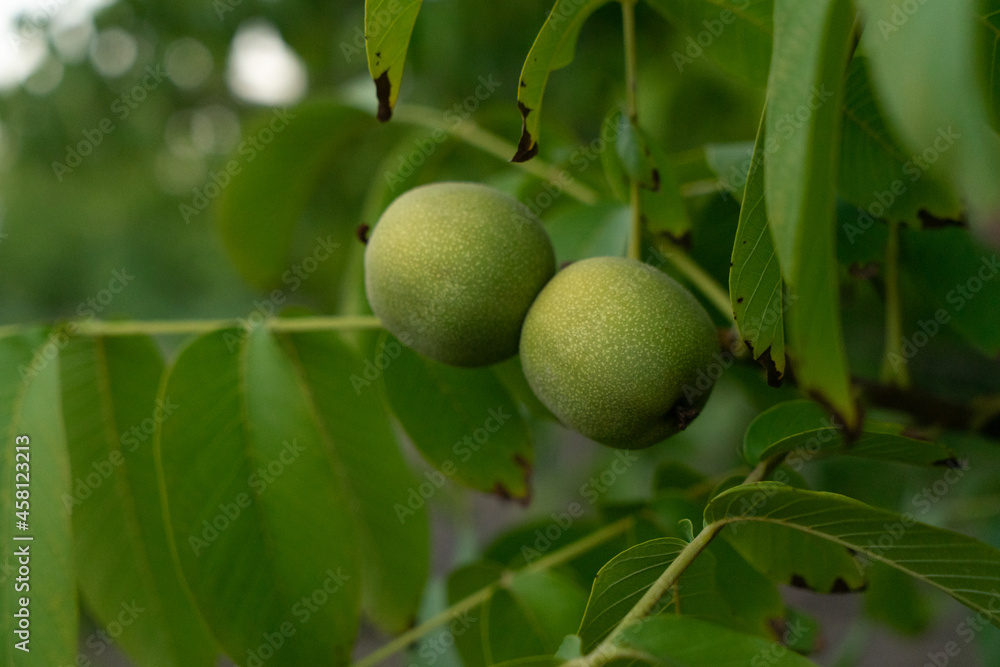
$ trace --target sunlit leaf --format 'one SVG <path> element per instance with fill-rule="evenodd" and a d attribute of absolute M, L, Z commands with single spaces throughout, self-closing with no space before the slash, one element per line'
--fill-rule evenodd
<path fill-rule="evenodd" d="M 190 666 L 215 665 L 218 649 L 183 589 L 171 556 L 158 488 L 153 447 L 154 429 L 184 409 L 167 395 L 157 402 L 157 391 L 164 364 L 153 340 L 143 337 L 73 338 L 60 355 L 63 412 L 73 476 L 73 487 L 63 503 L 71 509 L 79 584 L 88 609 L 100 626 L 129 620 L 115 640 L 140 664 Z"/>
<path fill-rule="evenodd" d="M 66 331 L 37 329 L 23 335 L 0 338 L 0 437 L 2 441 L 0 471 L 3 481 L 0 505 L 5 520 L 0 521 L 0 624 L 4 637 L 0 654 L 3 665 L 47 666 L 76 664 L 78 619 L 70 512 L 63 500 L 71 488 L 70 466 L 60 409 L 59 346 L 66 343 Z"/>
<path fill-rule="evenodd" d="M 786 284 L 791 294 L 786 316 L 789 326 L 789 346 L 795 365 L 796 380 L 801 391 L 821 396 L 852 430 L 858 425 L 858 411 L 850 393 L 848 366 L 841 329 L 838 273 L 835 252 L 835 193 L 844 75 L 850 47 L 855 12 L 848 0 L 820 0 L 804 3 L 793 0 L 775 1 L 775 34 L 766 119 L 766 170 L 764 176 L 768 220 Z"/>
<path fill-rule="evenodd" d="M 518 105 L 523 121 L 522 133 L 516 153 L 511 160 L 515 162 L 525 162 L 538 153 L 538 140 L 541 123 L 541 107 L 546 85 L 551 72 L 569 65 L 573 59 L 577 40 L 585 20 L 597 9 L 611 0 L 556 0 L 554 5 L 527 56 L 519 79 L 518 96 Z"/>
<path fill-rule="evenodd" d="M 379 106 L 377 118 L 381 121 L 389 121 L 397 99 L 412 31 L 423 0 L 365 0 L 365 27 L 366 49 L 369 71 L 375 83 Z"/>

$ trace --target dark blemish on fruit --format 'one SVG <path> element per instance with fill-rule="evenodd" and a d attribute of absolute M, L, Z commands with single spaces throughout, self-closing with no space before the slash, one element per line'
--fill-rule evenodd
<path fill-rule="evenodd" d="M 385 70 L 380 76 L 374 79 L 378 101 L 377 121 L 382 122 L 386 122 L 392 117 L 392 108 L 390 103 L 391 89 L 391 84 L 389 80 L 388 70 Z"/>
<path fill-rule="evenodd" d="M 370 225 L 363 223 L 356 228 L 356 235 L 359 240 L 363 244 L 367 245 L 369 238 Z"/>

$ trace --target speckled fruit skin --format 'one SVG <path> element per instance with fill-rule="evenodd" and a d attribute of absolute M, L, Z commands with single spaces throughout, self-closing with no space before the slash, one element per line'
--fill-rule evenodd
<path fill-rule="evenodd" d="M 600 257 L 578 261 L 559 272 L 540 293 L 529 312 L 522 331 L 520 354 L 525 375 L 536 396 L 566 425 L 596 441 L 616 448 L 635 449 L 647 447 L 676 433 L 701 411 L 710 391 L 698 392 L 690 403 L 685 396 L 684 386 L 693 387 L 699 371 L 710 365 L 719 349 L 716 331 L 707 313 L 690 292 L 662 272 L 639 261 L 617 257 Z"/>
<path fill-rule="evenodd" d="M 388 331 L 423 355 L 451 365 L 466 367 L 484 366 L 504 360 L 517 352 L 522 323 L 534 298 L 556 271 L 553 247 L 539 220 L 527 207 L 496 189 L 472 183 L 436 183 L 415 188 L 398 197 L 384 212 L 370 236 L 365 253 L 365 285 L 369 303 Z"/>

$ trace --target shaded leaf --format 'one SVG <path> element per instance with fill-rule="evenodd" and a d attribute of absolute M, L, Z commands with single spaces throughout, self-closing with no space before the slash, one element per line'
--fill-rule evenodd
<path fill-rule="evenodd" d="M 785 373 L 783 285 L 779 263 L 769 229 L 765 191 L 764 167 L 766 132 L 765 119 L 762 115 L 746 181 L 736 236 L 734 241 L 729 279 L 730 297 L 737 329 L 755 358 L 765 366 L 770 384 L 779 384 Z"/>
<path fill-rule="evenodd" d="M 481 604 L 464 616 L 463 623 L 468 628 L 455 633 L 455 641 L 466 667 L 483 667 L 506 661 L 521 661 L 526 656 L 541 654 L 553 655 L 559 648 L 565 636 L 573 633 L 585 606 L 586 596 L 581 588 L 557 571 L 543 571 L 512 574 L 497 563 L 482 560 L 453 571 L 448 577 L 448 597 L 452 604 L 488 586 L 496 586 L 497 590 Z"/>
<path fill-rule="evenodd" d="M 388 632 L 401 632 L 413 622 L 429 568 L 429 543 L 427 510 L 423 503 L 415 503 L 412 497 L 419 483 L 403 459 L 389 425 L 389 417 L 381 402 L 363 394 L 352 381 L 365 372 L 365 363 L 334 334 L 325 331 L 281 336 L 282 341 L 315 410 L 315 416 L 341 467 L 352 510 L 357 516 L 356 526 L 363 563 L 362 601 L 365 612 Z"/>
<path fill-rule="evenodd" d="M 844 99 L 844 121 L 840 153 L 838 190 L 846 200 L 864 211 L 867 216 L 859 214 L 858 220 L 847 228 L 847 239 L 852 245 L 858 236 L 867 232 L 875 219 L 898 220 L 920 227 L 919 212 L 924 211 L 940 219 L 958 219 L 961 215 L 961 205 L 951 188 L 941 183 L 934 170 L 929 170 L 921 158 L 904 149 L 890 130 L 872 89 L 867 57 L 859 56 L 853 59 L 847 71 Z"/>
<path fill-rule="evenodd" d="M 686 67 L 705 54 L 724 69 L 750 84 L 760 86 L 766 85 L 771 60 L 773 0 L 713 0 L 709 2 L 702 0 L 645 0 L 686 34 L 682 49 L 671 54 L 672 63 L 682 74 Z"/>
<path fill-rule="evenodd" d="M 527 55 L 519 80 L 518 95 L 518 105 L 523 121 L 522 133 L 513 162 L 525 162 L 538 153 L 538 140 L 541 123 L 541 107 L 546 85 L 551 72 L 569 65 L 573 59 L 577 40 L 585 20 L 598 8 L 611 0 L 557 0 Z"/>
<path fill-rule="evenodd" d="M 530 494 L 529 477 L 534 456 L 530 432 L 511 397 L 489 368 L 468 369 L 452 367 L 423 357 L 389 336 L 383 350 L 392 347 L 391 361 L 383 373 L 386 396 L 394 413 L 417 448 L 425 458 L 447 476 L 478 490 L 516 499 L 526 499 Z"/>
<path fill-rule="evenodd" d="M 366 49 L 369 71 L 375 83 L 379 106 L 377 118 L 384 122 L 390 119 L 397 99 L 412 31 L 423 0 L 365 0 L 365 27 Z"/>
<path fill-rule="evenodd" d="M 649 619 L 626 631 L 622 639 L 623 648 L 630 648 L 646 654 L 645 663 L 667 667 L 744 667 L 748 665 L 764 664 L 779 667 L 808 667 L 814 663 L 773 642 L 754 636 L 741 633 L 710 622 L 682 615 L 662 615 Z"/>
<path fill-rule="evenodd" d="M 835 252 L 835 193 L 843 88 L 843 73 L 848 60 L 855 11 L 848 0 L 820 0 L 804 3 L 793 0 L 776 0 L 774 50 L 768 90 L 768 106 L 765 124 L 768 144 L 764 178 L 768 220 L 784 279 L 791 292 L 788 314 L 789 337 L 799 389 L 817 396 L 830 405 L 851 429 L 858 427 L 858 412 L 850 393 L 849 374 L 840 321 L 838 273 Z"/>
<path fill-rule="evenodd" d="M 997 325 L 996 315 L 1000 310 L 1000 260 L 997 252 L 978 241 L 964 229 L 941 229 L 918 232 L 902 230 L 900 241 L 902 270 L 919 286 L 924 301 L 936 309 L 933 318 L 907 322 L 904 331 L 904 348 L 900 351 L 912 358 L 926 343 L 917 347 L 916 343 L 926 336 L 928 340 L 936 335 L 940 326 L 949 326 L 985 355 L 995 358 L 1000 356 L 1000 329 Z"/>
<path fill-rule="evenodd" d="M 798 490 L 772 481 L 741 486 L 719 495 L 706 507 L 705 518 L 707 523 L 721 522 L 729 526 L 743 522 L 762 523 L 814 536 L 852 550 L 862 565 L 877 561 L 901 571 L 943 591 L 963 604 L 978 612 L 995 625 L 1000 625 L 1000 550 L 965 535 L 919 523 L 910 516 L 875 508 L 838 494 Z"/>
<path fill-rule="evenodd" d="M 1000 128 L 1000 0 L 981 0 L 979 20 L 982 56 L 981 61 L 981 78 L 986 86 L 988 104 L 992 112 L 994 123 L 994 129 Z"/>
<path fill-rule="evenodd" d="M 687 544 L 684 540 L 669 537 L 651 540 L 632 547 L 618 554 L 603 567 L 595 579 L 586 610 L 578 631 L 584 652 L 589 653 L 618 625 Z M 661 599 L 660 613 L 672 612 L 720 621 L 730 626 L 739 624 L 739 620 L 734 616 L 716 582 L 715 559 L 710 553 L 703 553 L 683 572 L 668 598 Z"/>
<path fill-rule="evenodd" d="M 990 115 L 979 83 L 975 35 L 977 19 L 973 2 L 921 4 L 916 11 L 904 13 L 897 5 L 879 0 L 859 0 L 858 5 L 867 20 L 861 45 L 870 58 L 874 85 L 894 130 L 909 149 L 923 155 L 926 162 L 938 162 L 969 206 L 971 223 L 984 235 L 997 239 L 1000 231 L 1000 139 L 989 125 Z M 926 49 L 928 43 L 949 44 L 947 49 Z"/>
<path fill-rule="evenodd" d="M 283 354 L 278 341 L 263 329 L 217 331 L 199 337 L 182 349 L 161 386 L 160 398 L 169 397 L 184 409 L 162 424 L 156 445 L 171 542 L 183 576 L 201 613 L 228 654 L 238 661 L 251 661 L 266 634 L 284 637 L 268 663 L 273 665 L 348 664 L 358 625 L 362 575 L 358 539 L 346 472 L 320 424 L 294 364 Z"/>
<path fill-rule="evenodd" d="M 909 636 L 917 636 L 926 630 L 932 619 L 931 607 L 926 595 L 919 589 L 916 580 L 900 571 L 879 563 L 873 563 L 868 573 L 869 587 L 865 596 L 865 611 L 868 616 L 883 623 L 897 632 Z"/>
<path fill-rule="evenodd" d="M 795 400 L 779 404 L 761 413 L 748 427 L 745 435 L 743 452 L 746 459 L 752 465 L 782 453 L 791 452 L 786 462 L 795 469 L 800 469 L 803 464 L 818 456 L 848 455 L 918 465 L 957 465 L 952 452 L 946 447 L 928 441 L 906 436 L 902 425 L 889 422 L 866 421 L 862 432 L 854 442 L 845 443 L 843 426 L 833 421 L 825 409 L 817 403 L 806 400 Z"/>
<path fill-rule="evenodd" d="M 191 666 L 216 664 L 217 647 L 185 592 L 171 556 L 157 480 L 152 436 L 157 426 L 186 407 L 175 403 L 169 394 L 157 403 L 157 390 L 164 366 L 155 343 L 147 337 L 72 338 L 60 354 L 63 413 L 74 483 L 64 502 L 72 510 L 75 556 L 80 587 L 86 606 L 101 628 L 118 622 L 121 614 L 131 617 L 115 640 L 140 664 Z"/>
<path fill-rule="evenodd" d="M 0 524 L 0 607 L 4 639 L 0 655 L 2 664 L 46 667 L 76 663 L 78 619 L 70 514 L 62 499 L 70 490 L 70 467 L 61 415 L 58 350 L 68 333 L 37 329 L 23 335 L 0 338 L 0 437 L 3 443 L 0 458 L 0 474 L 4 480 L 0 503 L 4 519 Z M 17 635 L 25 630 L 19 621 L 27 614 L 28 634 Z M 27 490 L 28 498 L 17 498 L 17 492 Z M 27 579 L 23 580 L 22 566 L 29 568 Z M 18 529 L 16 521 L 24 521 L 27 529 Z M 27 640 L 22 650 L 16 645 Z"/>
<path fill-rule="evenodd" d="M 327 99 L 308 103 L 291 110 L 278 111 L 261 119 L 247 130 L 247 140 L 241 143 L 226 165 L 235 164 L 239 170 L 221 191 L 216 209 L 222 241 L 230 259 L 245 280 L 258 287 L 270 287 L 282 280 L 290 264 L 289 256 L 296 226 L 304 208 L 325 166 L 346 141 L 356 140 L 362 126 L 372 121 L 365 113 Z M 272 140 L 263 146 L 257 136 L 265 131 L 271 132 Z M 273 119 L 279 119 L 279 124 L 268 126 Z"/>

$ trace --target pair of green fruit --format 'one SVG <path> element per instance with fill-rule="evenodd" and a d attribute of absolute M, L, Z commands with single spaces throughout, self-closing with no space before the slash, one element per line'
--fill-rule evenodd
<path fill-rule="evenodd" d="M 575 262 L 556 274 L 554 249 L 538 218 L 522 204 L 495 189 L 471 183 L 439 183 L 419 187 L 400 196 L 385 211 L 371 235 L 365 253 L 365 285 L 370 305 L 387 330 L 423 355 L 451 365 L 467 367 L 490 365 L 520 352 L 524 374 L 535 394 L 562 422 L 591 439 L 613 447 L 637 449 L 659 442 L 684 427 L 700 411 L 709 393 L 704 390 L 690 404 L 685 395 L 700 370 L 710 365 L 718 348 L 714 326 L 704 309 L 684 287 L 650 265 L 619 257 L 598 257 Z"/>

